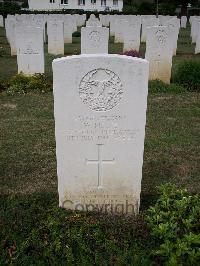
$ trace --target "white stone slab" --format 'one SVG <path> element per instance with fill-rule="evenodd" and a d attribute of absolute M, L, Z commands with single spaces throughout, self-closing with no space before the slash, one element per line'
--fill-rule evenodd
<path fill-rule="evenodd" d="M 142 23 L 142 27 L 141 42 L 146 42 L 147 34 L 147 28 L 149 27 L 158 26 L 160 21 L 159 20 L 159 19 L 154 16 L 152 17 L 153 16 L 148 16 L 145 18 L 143 18 Z"/>
<path fill-rule="evenodd" d="M 15 16 L 11 16 L 7 18 L 5 22 L 6 34 L 7 39 L 10 45 L 11 51 L 11 56 L 13 56 L 17 55 L 16 41 L 15 38 L 15 27 L 16 21 L 14 17 Z"/>
<path fill-rule="evenodd" d="M 49 20 L 47 24 L 48 36 L 48 53 L 55 55 L 63 55 L 64 53 L 64 25 L 63 21 L 53 20 Z"/>
<path fill-rule="evenodd" d="M 200 17 L 194 17 L 193 22 L 192 20 L 191 35 L 192 39 L 192 43 L 196 43 L 198 35 L 199 29 L 199 27 Z"/>
<path fill-rule="evenodd" d="M 27 74 L 44 73 L 44 46 L 43 33 L 43 29 L 41 28 L 32 27 L 28 26 L 29 27 L 17 27 L 16 30 L 16 37 L 17 53 L 18 73 L 22 72 L 25 74 Z"/>
<path fill-rule="evenodd" d="M 102 27 L 102 23 L 96 18 L 97 19 L 89 19 L 86 23 L 86 27 Z"/>
<path fill-rule="evenodd" d="M 76 23 L 78 27 L 79 26 L 80 27 L 85 25 L 86 18 L 86 14 L 81 15 L 77 14 L 75 15 L 76 19 Z"/>
<path fill-rule="evenodd" d="M 167 26 L 169 29 L 170 37 L 173 47 L 173 55 L 176 55 L 177 47 L 178 38 L 180 26 L 180 21 L 176 18 L 175 18 L 168 21 Z"/>
<path fill-rule="evenodd" d="M 167 27 L 163 26 L 158 26 L 154 27 L 150 27 L 147 29 L 147 33 L 146 50 L 145 59 L 149 61 L 150 65 L 150 70 L 149 79 L 152 80 L 160 80 L 166 83 L 170 83 L 171 75 L 172 60 L 173 50 L 172 43 L 170 39 L 169 29 Z"/>
<path fill-rule="evenodd" d="M 72 43 L 72 34 L 74 30 L 74 26 L 72 20 L 67 17 L 65 17 L 64 22 L 64 43 Z"/>
<path fill-rule="evenodd" d="M 110 36 L 115 36 L 115 21 L 117 17 L 117 15 L 110 15 Z"/>
<path fill-rule="evenodd" d="M 104 53 L 106 54 L 108 53 L 109 33 L 109 29 L 104 27 L 86 27 L 81 29 L 81 53 L 84 54 L 100 54 Z"/>
<path fill-rule="evenodd" d="M 186 28 L 187 24 L 187 17 L 186 16 L 182 16 L 181 19 L 181 28 Z"/>
<path fill-rule="evenodd" d="M 0 15 L 0 27 L 4 27 L 4 19 L 2 15 Z"/>
<path fill-rule="evenodd" d="M 110 15 L 104 15 L 100 14 L 99 17 L 100 21 L 102 24 L 102 26 L 109 27 L 110 23 Z"/>
<path fill-rule="evenodd" d="M 199 54 L 200 52 L 200 22 L 198 22 L 198 29 L 196 39 L 195 54 Z"/>
<path fill-rule="evenodd" d="M 138 213 L 140 199 L 144 143 L 148 87 L 148 72 L 149 66 L 147 60 L 118 55 L 82 55 L 53 60 L 54 98 L 54 108 L 55 116 L 57 165 L 59 200 L 59 205 L 68 209 L 93 210 L 105 211 L 113 209 L 113 212 L 122 212 L 122 207 L 126 213 Z"/>
<path fill-rule="evenodd" d="M 115 38 L 114 42 L 117 43 L 123 43 L 124 41 L 124 29 L 129 26 L 127 25 L 129 24 L 128 21 L 122 18 L 117 18 L 115 21 Z"/>
<path fill-rule="evenodd" d="M 136 23 L 134 24 L 130 24 L 126 27 L 125 28 L 123 34 L 124 38 L 124 42 L 123 51 L 124 52 L 132 50 L 135 50 L 139 52 L 140 46 L 140 33 L 141 25 Z"/>

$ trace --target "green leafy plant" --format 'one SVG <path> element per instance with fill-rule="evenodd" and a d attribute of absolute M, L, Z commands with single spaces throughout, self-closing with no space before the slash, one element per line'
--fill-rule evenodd
<path fill-rule="evenodd" d="M 155 205 L 149 209 L 149 213 L 147 219 L 149 228 L 153 243 L 153 247 L 150 255 L 156 260 L 163 265 L 196 265 L 200 258 L 200 251 L 199 247 L 200 243 L 200 225 L 199 221 L 200 215 L 200 199 L 199 195 L 190 196 L 186 190 L 178 189 L 175 185 L 168 184 L 160 186 L 159 190 L 161 194 Z"/>
<path fill-rule="evenodd" d="M 179 64 L 173 78 L 174 82 L 183 86 L 187 88 L 187 90 L 192 90 L 199 91 L 200 93 L 200 61 L 190 60 L 186 61 L 184 61 L 180 63 Z"/>
<path fill-rule="evenodd" d="M 75 37 L 81 37 L 81 32 L 77 31 L 73 33 L 72 36 Z"/>
<path fill-rule="evenodd" d="M 2 46 L 0 46 L 0 57 L 4 57 L 2 56 L 6 55 L 6 51 L 4 47 Z"/>
<path fill-rule="evenodd" d="M 38 265 L 145 265 L 150 265 L 148 257 L 142 243 L 146 237 L 146 225 L 143 216 L 135 217 L 129 217 L 109 215 L 98 213 L 89 213 L 69 211 L 58 208 L 57 198 L 52 199 L 52 195 L 43 195 L 33 195 L 24 199 L 14 197 L 7 199 L 9 201 L 4 202 L 4 206 L 3 221 L 5 221 L 7 215 L 13 226 L 7 227 L 7 224 L 0 223 L 0 237 L 3 241 L 0 244 L 0 265 L 15 264 L 20 265 L 34 265 L 36 261 Z"/>
<path fill-rule="evenodd" d="M 9 80 L 7 84 L 7 88 L 6 93 L 10 95 L 19 94 L 25 94 L 31 91 L 35 91 L 43 93 L 51 90 L 51 86 L 47 78 L 44 74 L 36 74 L 32 76 L 28 76 L 21 73 L 14 76 Z"/>
<path fill-rule="evenodd" d="M 148 15 L 149 14 L 153 14 L 155 11 L 155 4 L 145 1 L 143 2 L 139 5 L 138 10 L 139 14 L 144 14 Z"/>

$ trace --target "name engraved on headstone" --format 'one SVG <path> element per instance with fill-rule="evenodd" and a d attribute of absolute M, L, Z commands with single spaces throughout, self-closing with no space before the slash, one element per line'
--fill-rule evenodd
<path fill-rule="evenodd" d="M 134 139 L 136 134 L 137 134 L 137 130 L 135 130 L 124 128 L 119 124 L 124 124 L 122 123 L 126 120 L 126 116 L 115 116 L 103 115 L 98 118 L 96 118 L 92 116 L 82 116 L 80 115 L 76 120 L 75 118 L 76 124 L 76 128 L 82 128 L 81 130 L 79 129 L 70 129 L 62 133 L 66 136 L 66 140 L 75 142 L 76 141 L 81 141 L 91 142 L 96 141 L 97 143 L 100 141 L 104 140 L 130 141 Z"/>
<path fill-rule="evenodd" d="M 34 55 L 39 54 L 39 51 L 38 51 L 34 48 L 32 43 L 31 42 L 27 44 L 26 47 L 23 48 L 25 49 L 21 49 L 20 53 L 23 54 L 30 54 Z"/>

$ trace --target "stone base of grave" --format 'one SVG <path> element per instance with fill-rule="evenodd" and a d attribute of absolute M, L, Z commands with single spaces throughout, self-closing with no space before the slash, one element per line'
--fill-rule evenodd
<path fill-rule="evenodd" d="M 65 196 L 61 199 L 59 205 L 61 207 L 69 210 L 90 211 L 102 213 L 116 214 L 131 215 L 137 215 L 139 212 L 140 196 L 138 195 L 137 197 L 132 194 L 126 195 L 128 194 L 119 194 L 113 193 L 113 194 L 109 192 L 104 189 L 92 190 L 94 191 L 82 192 L 74 194 L 69 192 L 65 192 Z"/>

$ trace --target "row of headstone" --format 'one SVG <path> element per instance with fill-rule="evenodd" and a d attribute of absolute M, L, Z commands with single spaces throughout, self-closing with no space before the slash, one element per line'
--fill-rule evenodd
<path fill-rule="evenodd" d="M 11 48 L 11 55 L 17 55 L 18 68 L 18 72 L 22 72 L 26 74 L 44 73 L 44 42 L 46 42 L 48 37 L 48 52 L 54 55 L 64 55 L 64 43 L 72 43 L 72 33 L 77 30 L 77 25 L 84 25 L 86 16 L 79 15 L 75 16 L 69 15 L 19 15 L 13 16 L 9 15 L 5 21 L 6 35 Z M 47 31 L 45 30 L 47 25 Z"/>
<path fill-rule="evenodd" d="M 172 58 L 176 54 L 178 38 L 180 27 L 180 21 L 177 17 L 167 16 L 160 16 L 157 18 L 154 16 L 115 16 L 110 22 L 110 32 L 115 38 L 115 42 L 123 43 L 123 47 L 124 52 L 127 51 L 134 50 L 139 51 L 140 46 L 140 42 L 146 42 L 146 53 L 145 57 L 150 63 L 150 79 L 159 79 L 169 84 L 171 76 Z"/>
<path fill-rule="evenodd" d="M 123 42 L 124 46 L 122 50 L 127 51 L 134 50 L 139 51 L 140 45 L 140 39 L 146 40 L 146 52 L 145 57 L 150 63 L 150 79 L 159 79 L 169 84 L 171 76 L 172 56 L 176 54 L 177 44 L 180 25 L 180 20 L 175 17 L 165 16 L 160 16 L 157 18 L 154 16 L 112 16 L 108 15 L 100 17 L 100 19 L 96 18 L 95 15 L 91 15 L 89 19 L 86 23 L 86 27 L 81 29 L 81 54 L 91 54 L 108 53 L 109 31 L 107 27 L 103 27 L 101 26 L 110 24 L 110 34 L 115 35 L 115 42 Z M 64 54 L 64 43 L 72 43 L 72 32 L 77 29 L 77 24 L 72 21 L 70 15 L 63 20 L 64 15 L 52 15 L 50 18 L 48 15 L 47 24 L 48 46 L 48 52 L 57 55 Z M 44 18 L 41 14 L 37 19 L 37 23 L 33 25 L 43 29 L 43 35 L 45 30 L 44 22 Z M 11 39 L 11 49 L 16 46 L 12 44 L 12 38 L 8 33 L 8 39 Z M 12 29 L 13 21 L 13 17 L 7 20 L 10 22 Z M 29 22 L 34 19 L 29 17 Z M 17 23 L 21 20 L 18 18 Z M 12 37 L 14 34 L 10 33 Z M 141 32 L 141 26 L 142 28 L 142 35 Z M 42 58 L 44 57 L 42 53 Z"/>

